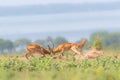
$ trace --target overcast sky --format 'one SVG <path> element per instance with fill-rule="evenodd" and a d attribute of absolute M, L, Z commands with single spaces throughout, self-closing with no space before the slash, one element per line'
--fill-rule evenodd
<path fill-rule="evenodd" d="M 11 34 L 26 33 L 43 32 L 48 32 L 63 31 L 80 30 L 85 30 L 87 31 L 95 29 L 99 30 L 100 29 L 105 30 L 112 31 L 113 29 L 120 30 L 120 10 L 111 10 L 109 11 L 97 11 L 83 12 L 77 13 L 55 14 L 51 14 L 33 15 L 15 16 L 0 16 L 0 35 L 7 35 Z M 120 0 L 0 0 L 0 5 L 1 7 L 6 6 L 14 6 L 31 5 L 41 4 L 58 3 L 86 3 L 84 2 L 91 3 L 104 3 L 115 2 L 119 1 L 120 3 Z"/>
<path fill-rule="evenodd" d="M 100 2 L 106 2 L 104 3 L 109 2 L 115 2 L 120 1 L 120 0 L 0 0 L 0 6 L 15 6 L 28 5 L 39 4 L 43 4 L 56 3 L 82 3 L 89 2 L 87 3 Z"/>
<path fill-rule="evenodd" d="M 102 30 L 113 31 L 118 29 L 119 31 L 120 29 L 120 10 L 112 10 L 114 11 L 109 11 L 95 12 L 91 12 L 75 13 L 58 14 L 41 15 L 25 16 L 19 16 L 1 17 L 0 20 L 0 34 L 5 35 L 14 34 L 25 33 L 48 32 L 64 31 L 79 30 L 85 31 L 98 30 Z"/>

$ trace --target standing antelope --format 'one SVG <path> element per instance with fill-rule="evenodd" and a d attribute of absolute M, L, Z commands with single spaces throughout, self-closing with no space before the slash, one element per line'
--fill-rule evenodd
<path fill-rule="evenodd" d="M 50 54 L 51 52 L 50 47 L 48 45 L 49 49 L 50 50 L 47 50 L 43 47 L 41 45 L 35 44 L 32 44 L 28 45 L 26 49 L 27 51 L 26 55 L 25 56 L 28 60 L 28 55 L 32 56 L 33 58 L 33 54 L 37 53 L 36 52 L 43 55 L 44 57 L 46 53 L 47 54 Z"/>
<path fill-rule="evenodd" d="M 60 44 L 58 47 L 53 49 L 52 51 L 54 54 L 60 52 L 62 55 L 63 57 L 63 53 L 66 51 L 71 50 L 76 53 L 79 54 L 81 54 L 82 50 L 82 49 L 86 43 L 86 39 L 82 39 L 82 42 L 80 44 L 70 43 L 66 43 L 68 42 Z M 81 52 L 78 51 L 79 49 L 80 51 Z"/>

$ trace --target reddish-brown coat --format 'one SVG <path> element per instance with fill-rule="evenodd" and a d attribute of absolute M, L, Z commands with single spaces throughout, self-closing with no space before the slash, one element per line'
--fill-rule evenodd
<path fill-rule="evenodd" d="M 26 55 L 25 55 L 28 60 L 28 55 L 33 56 L 33 54 L 38 53 L 43 55 L 44 57 L 46 53 L 47 54 L 50 54 L 52 52 L 50 50 L 46 50 L 45 48 L 40 45 L 36 44 L 32 44 L 28 45 L 26 49 L 27 51 Z"/>
<path fill-rule="evenodd" d="M 78 54 L 82 54 L 80 52 L 82 52 L 82 48 L 83 48 L 86 42 L 86 39 L 83 39 L 81 43 L 82 44 L 69 43 L 63 43 L 58 46 L 58 47 L 53 49 L 53 53 L 58 53 L 59 52 L 63 55 L 64 52 L 70 50 L 71 50 L 76 53 Z M 80 51 L 79 53 L 78 48 Z"/>

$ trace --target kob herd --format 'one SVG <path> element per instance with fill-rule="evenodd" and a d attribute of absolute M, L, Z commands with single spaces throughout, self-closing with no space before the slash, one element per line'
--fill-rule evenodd
<path fill-rule="evenodd" d="M 43 46 L 36 44 L 33 43 L 33 44 L 28 45 L 26 49 L 27 51 L 25 55 L 25 56 L 28 60 L 30 58 L 27 56 L 32 56 L 33 58 L 34 54 L 38 53 L 39 54 L 43 56 L 41 57 L 45 57 L 46 54 L 50 54 L 48 55 L 52 54 L 56 55 L 54 54 L 59 53 L 62 59 L 63 55 L 64 57 L 64 52 L 68 51 L 72 51 L 75 55 L 74 57 L 78 60 L 85 59 L 90 59 L 95 58 L 99 56 L 103 56 L 104 52 L 103 54 L 103 51 L 94 49 L 91 48 L 88 52 L 85 53 L 87 54 L 82 54 L 83 47 L 84 47 L 87 41 L 86 39 L 82 39 L 81 43 L 80 44 L 65 42 L 67 43 L 62 43 L 57 46 L 59 47 L 54 48 L 54 44 L 52 43 L 53 44 L 53 48 L 51 48 L 48 44 L 48 49 L 45 49 Z"/>

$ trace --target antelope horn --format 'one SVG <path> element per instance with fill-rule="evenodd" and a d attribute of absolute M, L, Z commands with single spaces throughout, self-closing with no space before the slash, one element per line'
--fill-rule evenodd
<path fill-rule="evenodd" d="M 54 44 L 51 40 L 52 45 L 52 49 L 54 49 Z"/>
<path fill-rule="evenodd" d="M 48 41 L 52 44 L 52 49 L 54 49 L 54 44 L 53 41 L 52 41 L 49 39 Z M 49 46 L 50 47 L 50 46 Z M 51 49 L 51 48 L 50 49 Z"/>
<path fill-rule="evenodd" d="M 51 53 L 53 53 L 54 45 L 54 44 L 49 38 L 48 43 L 49 41 L 48 47 Z M 50 42 L 52 45 L 52 49 L 50 46 Z"/>
<path fill-rule="evenodd" d="M 48 49 L 51 50 L 50 46 L 48 44 Z"/>

